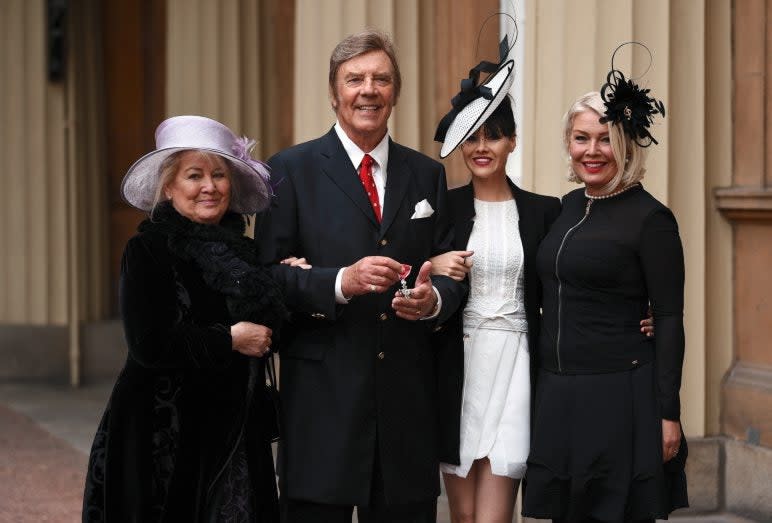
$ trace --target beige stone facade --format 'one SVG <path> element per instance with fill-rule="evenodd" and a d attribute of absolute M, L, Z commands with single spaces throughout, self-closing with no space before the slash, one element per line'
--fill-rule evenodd
<path fill-rule="evenodd" d="M 129 163 L 152 148 L 153 129 L 165 115 L 192 113 L 208 115 L 259 141 L 256 155 L 264 157 L 288 145 L 323 134 L 335 121 L 326 92 L 329 51 L 342 36 L 372 25 L 390 32 L 397 44 L 404 80 L 403 91 L 389 128 L 397 140 L 437 157 L 438 146 L 432 142 L 434 127 L 472 62 L 495 57 L 496 33 L 485 32 L 477 54 L 474 43 L 483 18 L 499 8 L 499 0 L 163 0 L 70 0 L 59 26 L 45 0 L 4 0 L 0 22 L 4 45 L 0 47 L 0 175 L 6 198 L 0 216 L 0 353 L 10 364 L 0 371 L 0 379 L 38 378 L 82 380 L 113 368 L 99 363 L 93 340 L 105 340 L 117 313 L 115 292 L 119 252 L 142 216 L 120 200 L 117 187 Z M 653 52 L 653 66 L 642 81 L 666 102 L 668 115 L 652 131 L 661 143 L 652 149 L 645 186 L 675 211 L 684 243 L 687 269 L 685 322 L 688 343 L 683 388 L 683 424 L 694 448 L 690 465 L 693 507 L 702 512 L 729 510 L 759 518 L 772 518 L 772 496 L 754 495 L 760 481 L 769 481 L 772 468 L 772 323 L 770 314 L 772 242 L 772 0 L 524 0 L 522 14 L 525 57 L 516 67 L 523 83 L 519 128 L 524 188 L 559 196 L 574 187 L 564 179 L 565 161 L 560 150 L 561 116 L 574 97 L 597 88 L 609 67 L 610 54 L 620 41 L 644 41 Z M 51 39 L 58 28 L 66 31 L 65 76 L 50 79 Z M 621 53 L 617 65 L 638 75 L 648 64 L 648 54 Z M 451 186 L 466 182 L 466 175 L 459 159 L 446 162 Z M 109 361 L 120 361 L 120 340 Z"/>

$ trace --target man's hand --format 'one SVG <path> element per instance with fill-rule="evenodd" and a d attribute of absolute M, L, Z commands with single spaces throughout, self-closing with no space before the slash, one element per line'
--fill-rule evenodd
<path fill-rule="evenodd" d="M 401 268 L 401 264 L 389 257 L 375 256 L 369 256 L 361 259 L 354 264 L 345 268 L 342 276 L 341 289 L 344 296 L 349 297 L 371 293 L 382 293 L 399 281 L 399 275 Z"/>
<path fill-rule="evenodd" d="M 411 291 L 409 298 L 404 297 L 400 291 L 395 292 L 395 297 L 392 302 L 392 307 L 395 311 L 397 316 L 403 319 L 410 320 L 416 320 L 431 314 L 434 310 L 438 300 L 432 286 L 431 277 L 432 264 L 429 260 L 423 263 L 416 279 L 415 286 Z"/>

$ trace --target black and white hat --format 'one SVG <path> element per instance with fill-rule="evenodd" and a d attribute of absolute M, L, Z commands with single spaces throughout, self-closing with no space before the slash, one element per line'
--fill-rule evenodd
<path fill-rule="evenodd" d="M 506 34 L 499 44 L 499 63 L 495 64 L 487 61 L 482 61 L 470 70 L 469 77 L 461 80 L 461 90 L 451 101 L 452 109 L 439 121 L 434 140 L 443 143 L 440 153 L 441 158 L 447 157 L 451 152 L 479 129 L 502 102 L 508 93 L 514 81 L 514 60 L 507 58 L 514 44 L 514 40 L 510 46 Z M 490 74 L 481 85 L 479 76 L 483 72 Z"/>

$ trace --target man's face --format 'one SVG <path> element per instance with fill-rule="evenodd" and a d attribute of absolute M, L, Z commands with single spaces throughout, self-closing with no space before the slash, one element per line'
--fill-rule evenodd
<path fill-rule="evenodd" d="M 365 143 L 372 147 L 382 139 L 387 130 L 388 119 L 395 103 L 394 82 L 394 74 L 391 62 L 384 51 L 373 51 L 352 58 L 341 64 L 336 75 L 332 104 L 341 127 L 355 143 Z"/>

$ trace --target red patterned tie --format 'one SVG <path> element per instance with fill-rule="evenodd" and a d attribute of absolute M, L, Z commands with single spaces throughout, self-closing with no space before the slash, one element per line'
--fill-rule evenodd
<path fill-rule="evenodd" d="M 381 213 L 378 195 L 372 173 L 372 166 L 374 162 L 373 158 L 369 155 L 365 154 L 360 165 L 359 176 L 362 183 L 373 208 L 378 223 L 381 223 Z"/>

